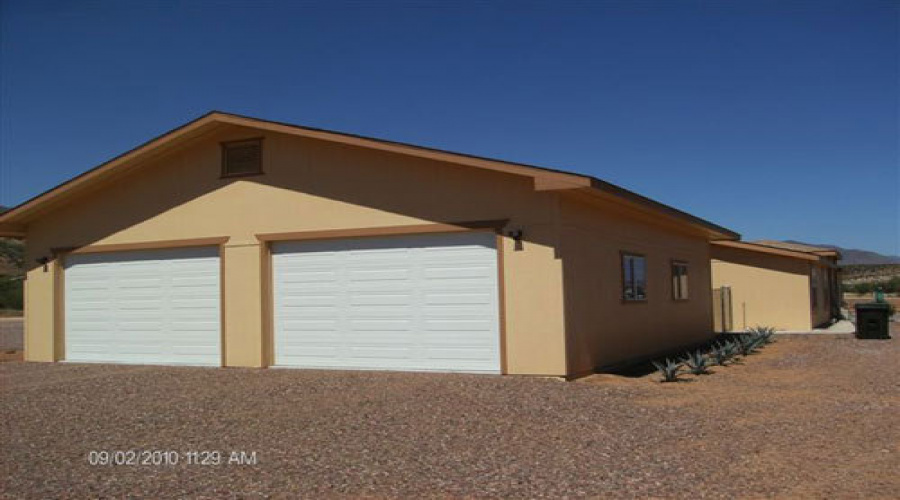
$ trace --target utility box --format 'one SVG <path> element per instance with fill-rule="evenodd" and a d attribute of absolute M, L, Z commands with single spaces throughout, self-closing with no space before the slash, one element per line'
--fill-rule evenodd
<path fill-rule="evenodd" d="M 855 305 L 856 319 L 856 336 L 861 339 L 890 339 L 889 328 L 891 309 L 889 304 L 885 303 L 865 303 Z"/>

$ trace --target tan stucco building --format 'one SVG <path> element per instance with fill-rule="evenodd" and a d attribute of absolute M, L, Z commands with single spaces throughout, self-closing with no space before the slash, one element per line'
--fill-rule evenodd
<path fill-rule="evenodd" d="M 778 241 L 767 240 L 755 242 L 720 241 L 712 243 L 712 266 L 713 288 L 716 299 L 714 309 L 717 331 L 739 331 L 758 326 L 769 326 L 784 331 L 806 331 L 827 324 L 837 317 L 840 311 L 839 272 L 837 262 L 840 258 L 839 252 L 831 249 Z M 723 300 L 722 288 L 728 289 Z"/>
<path fill-rule="evenodd" d="M 240 367 L 284 366 L 314 368 L 425 370 L 571 376 L 708 339 L 711 335 L 710 241 L 738 239 L 734 232 L 588 176 L 215 112 L 174 130 L 26 202 L 0 216 L 0 235 L 26 239 L 26 360 L 216 365 Z"/>

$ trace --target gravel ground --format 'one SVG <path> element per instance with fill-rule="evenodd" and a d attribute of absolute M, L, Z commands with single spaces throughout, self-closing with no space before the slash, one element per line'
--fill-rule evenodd
<path fill-rule="evenodd" d="M 11 350 L 23 350 L 23 321 L 21 317 L 17 318 L 6 318 L 0 317 L 0 351 Z"/>
<path fill-rule="evenodd" d="M 293 496 L 310 497 L 697 497 L 896 497 L 900 487 L 900 430 L 897 425 L 900 403 L 900 339 L 887 341 L 861 341 L 853 339 L 786 338 L 738 364 L 676 384 L 657 384 L 654 375 L 634 378 L 600 375 L 574 382 L 522 377 L 277 370 L 215 369 L 62 364 L 0 363 L 1 495 L 8 498 Z M 87 462 L 89 450 L 256 451 L 258 465 L 189 465 L 183 454 L 178 465 L 91 466 Z"/>

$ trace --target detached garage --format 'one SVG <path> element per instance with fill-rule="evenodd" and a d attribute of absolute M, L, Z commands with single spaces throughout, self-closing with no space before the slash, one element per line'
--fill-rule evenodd
<path fill-rule="evenodd" d="M 217 112 L 213 112 L 148 142 L 0 215 L 0 236 L 23 238 L 26 243 L 26 360 L 49 361 L 370 370 L 397 370 L 576 376 L 707 339 L 712 335 L 710 242 L 739 238 L 727 229 L 589 176 Z"/>

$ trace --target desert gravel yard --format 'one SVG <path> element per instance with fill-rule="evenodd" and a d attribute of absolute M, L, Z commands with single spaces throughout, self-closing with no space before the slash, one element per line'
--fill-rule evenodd
<path fill-rule="evenodd" d="M 537 497 L 582 496 L 620 497 L 896 497 L 900 491 L 900 340 L 886 341 L 819 338 L 784 338 L 742 363 L 676 384 L 658 384 L 654 375 L 632 378 L 604 375 L 569 383 L 540 378 L 388 373 L 143 367 L 61 364 L 2 363 L 0 487 L 8 498 L 85 497 L 359 496 L 392 497 Z M 176 450 L 180 458 L 178 465 L 89 465 L 91 450 Z M 190 465 L 188 452 L 221 451 L 256 452 L 257 465 Z"/>

